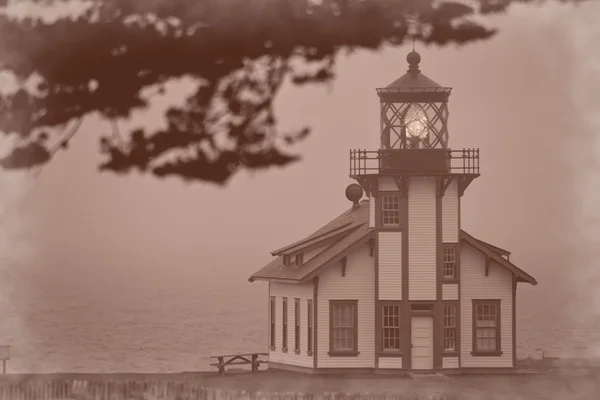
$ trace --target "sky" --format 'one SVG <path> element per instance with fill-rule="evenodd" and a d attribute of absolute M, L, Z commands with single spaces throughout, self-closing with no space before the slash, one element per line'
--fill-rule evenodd
<path fill-rule="evenodd" d="M 25 280 L 35 276 L 21 295 L 53 296 L 50 287 L 63 278 L 90 290 L 96 283 L 88 281 L 99 269 L 104 276 L 120 276 L 123 270 L 143 272 L 165 267 L 183 274 L 198 269 L 242 282 L 271 259 L 269 253 L 312 232 L 351 206 L 343 192 L 352 181 L 348 177 L 348 149 L 377 149 L 379 141 L 379 105 L 375 90 L 405 74 L 407 46 L 375 52 L 360 52 L 339 58 L 336 69 L 337 78 L 331 86 L 296 87 L 287 83 L 275 103 L 282 129 L 311 125 L 313 134 L 297 148 L 304 161 L 285 168 L 236 175 L 225 187 L 132 175 L 118 176 L 96 171 L 100 161 L 98 139 L 111 125 L 93 116 L 86 119 L 68 152 L 60 153 L 35 182 L 3 176 L 3 182 L 22 182 L 10 193 L 19 193 L 19 212 L 12 217 L 22 233 L 4 233 L 9 248 L 20 244 L 29 257 L 17 274 Z M 451 148 L 480 148 L 481 176 L 471 184 L 462 200 L 462 228 L 481 239 L 512 251 L 511 260 L 538 279 L 537 287 L 520 286 L 521 302 L 538 321 L 548 323 L 550 316 L 535 309 L 552 308 L 554 314 L 578 309 L 578 316 L 598 315 L 596 290 L 600 277 L 596 264 L 598 215 L 595 204 L 600 200 L 600 181 L 597 177 L 599 143 L 599 53 L 592 50 L 600 37 L 592 16 L 600 14 L 598 3 L 577 7 L 552 4 L 543 7 L 513 6 L 508 15 L 490 20 L 502 30 L 495 38 L 463 47 L 425 47 L 417 43 L 422 72 L 442 85 L 454 87 L 450 99 L 449 135 Z M 122 130 L 136 126 L 158 127 L 163 124 L 162 111 L 181 100 L 193 88 L 185 80 L 172 83 L 164 96 L 157 98 L 151 109 L 119 123 Z"/>

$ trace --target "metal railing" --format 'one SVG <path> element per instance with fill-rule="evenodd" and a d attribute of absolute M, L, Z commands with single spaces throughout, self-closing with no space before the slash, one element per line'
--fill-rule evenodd
<path fill-rule="evenodd" d="M 388 87 L 384 88 L 376 88 L 377 93 L 426 93 L 446 93 L 450 92 L 453 88 L 445 87 Z"/>
<path fill-rule="evenodd" d="M 350 151 L 350 177 L 369 175 L 391 175 L 395 174 L 412 175 L 437 175 L 460 174 L 479 175 L 479 149 L 467 148 L 458 150 L 445 149 L 391 150 L 378 150 L 372 151 L 356 149 Z"/>

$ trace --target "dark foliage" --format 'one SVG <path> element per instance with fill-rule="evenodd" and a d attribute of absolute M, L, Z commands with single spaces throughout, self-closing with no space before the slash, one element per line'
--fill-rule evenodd
<path fill-rule="evenodd" d="M 238 170 L 284 166 L 300 158 L 289 150 L 309 134 L 307 127 L 288 133 L 278 131 L 272 101 L 286 78 L 296 85 L 323 83 L 333 79 L 336 56 L 342 51 L 361 49 L 377 50 L 384 45 L 399 45 L 406 39 L 410 21 L 417 27 L 416 39 L 426 44 L 462 44 L 491 37 L 496 31 L 468 19 L 474 15 L 505 11 L 512 0 L 480 0 L 478 9 L 455 1 L 407 0 L 96 0 L 93 7 L 76 19 L 62 19 L 48 25 L 35 20 L 15 21 L 0 16 L 1 68 L 13 72 L 23 82 L 35 75 L 42 79 L 35 93 L 23 89 L 12 95 L 0 97 L 0 131 L 18 137 L 18 145 L 0 161 L 0 165 L 7 169 L 29 168 L 47 163 L 59 149 L 65 149 L 85 115 L 97 113 L 112 121 L 129 117 L 132 111 L 148 107 L 147 89 L 162 90 L 164 84 L 173 78 L 192 77 L 197 87 L 182 107 L 173 107 L 166 114 L 167 129 L 151 132 L 137 130 L 121 136 L 116 127 L 101 140 L 101 150 L 107 157 L 101 169 L 123 174 L 135 169 L 162 177 L 173 175 L 187 179 L 224 183 Z"/>

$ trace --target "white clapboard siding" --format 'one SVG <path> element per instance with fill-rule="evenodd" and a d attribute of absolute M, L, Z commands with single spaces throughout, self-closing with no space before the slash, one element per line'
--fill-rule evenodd
<path fill-rule="evenodd" d="M 458 284 L 449 284 L 447 283 L 442 285 L 442 299 L 445 300 L 458 300 L 459 298 L 459 293 Z"/>
<path fill-rule="evenodd" d="M 269 350 L 269 361 L 283 364 L 313 368 L 313 358 L 306 353 L 307 349 L 308 309 L 307 307 L 308 299 L 313 299 L 314 285 L 311 283 L 301 285 L 297 284 L 278 283 L 270 282 L 270 296 L 276 296 L 276 343 L 275 350 Z M 300 354 L 295 354 L 294 348 L 295 322 L 295 298 L 300 298 Z M 287 344 L 288 350 L 286 354 L 282 350 L 283 297 L 287 297 L 288 311 L 288 340 Z"/>
<path fill-rule="evenodd" d="M 395 182 L 393 178 L 389 176 L 384 176 L 379 178 L 379 183 L 378 190 L 381 191 L 397 191 L 398 187 Z"/>
<path fill-rule="evenodd" d="M 409 300 L 436 300 L 436 294 L 436 182 L 434 178 L 411 178 L 409 187 L 408 208 L 408 227 L 409 263 L 408 267 L 409 291 Z"/>
<path fill-rule="evenodd" d="M 442 242 L 447 243 L 458 243 L 459 229 L 459 203 L 460 199 L 458 191 L 458 183 L 456 179 L 453 179 L 451 183 L 446 190 L 442 200 Z"/>
<path fill-rule="evenodd" d="M 400 357 L 380 357 L 378 360 L 378 368 L 383 369 L 402 369 L 402 358 Z"/>
<path fill-rule="evenodd" d="M 372 197 L 369 200 L 369 227 L 375 227 L 375 207 L 376 199 Z"/>
<path fill-rule="evenodd" d="M 459 361 L 458 357 L 443 357 L 442 366 L 442 368 L 459 368 Z"/>
<path fill-rule="evenodd" d="M 378 286 L 379 300 L 402 300 L 402 232 L 379 232 L 378 237 Z"/>
<path fill-rule="evenodd" d="M 318 349 L 317 368 L 352 368 L 357 367 L 374 368 L 374 356 L 375 344 L 374 331 L 375 319 L 374 312 L 375 290 L 374 259 L 370 255 L 369 246 L 365 245 L 347 256 L 346 274 L 342 278 L 340 265 L 333 265 L 319 275 L 318 300 L 318 310 L 317 314 L 318 322 Z M 329 348 L 329 300 L 358 300 L 358 350 L 360 354 L 355 357 L 332 357 L 328 356 Z"/>
<path fill-rule="evenodd" d="M 485 276 L 485 255 L 463 241 L 461 248 L 461 266 L 460 270 L 461 288 L 460 296 L 461 302 L 461 367 L 513 367 L 512 350 L 513 343 L 512 336 L 512 273 L 493 261 L 490 266 L 488 276 Z M 501 344 L 502 355 L 488 357 L 472 356 L 473 317 L 472 299 L 481 299 L 500 300 Z"/>

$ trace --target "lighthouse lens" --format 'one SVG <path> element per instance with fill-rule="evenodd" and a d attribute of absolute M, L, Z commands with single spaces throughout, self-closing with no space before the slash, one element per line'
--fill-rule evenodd
<path fill-rule="evenodd" d="M 421 106 L 415 105 L 411 105 L 406 115 L 405 121 L 407 132 L 411 137 L 420 138 L 426 135 L 427 131 L 427 124 L 428 122 L 426 114 Z"/>

